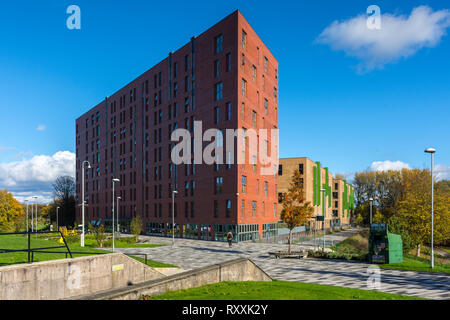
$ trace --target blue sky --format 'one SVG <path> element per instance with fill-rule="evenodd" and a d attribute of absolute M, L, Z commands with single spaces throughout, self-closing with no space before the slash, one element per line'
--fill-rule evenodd
<path fill-rule="evenodd" d="M 2 2 L 0 11 L 0 188 L 6 187 L 23 195 L 46 186 L 50 177 L 34 177 L 32 172 L 19 174 L 17 163 L 27 164 L 36 156 L 52 157 L 59 151 L 75 152 L 75 119 L 96 104 L 167 56 L 168 52 L 178 48 L 238 8 L 279 61 L 279 105 L 280 157 L 307 156 L 328 166 L 332 172 L 350 174 L 369 168 L 376 161 L 399 161 L 412 167 L 424 168 L 429 166 L 429 157 L 422 152 L 428 146 L 437 148 L 436 161 L 446 173 L 450 164 L 450 62 L 450 46 L 449 27 L 445 26 L 435 43 L 422 46 L 414 42 L 416 31 L 392 39 L 397 43 L 410 36 L 412 52 L 406 57 L 394 58 L 378 67 L 360 72 L 358 66 L 364 65 L 368 58 L 364 47 L 354 52 L 334 32 L 323 42 L 316 41 L 321 33 L 335 20 L 342 22 L 366 13 L 366 8 L 372 4 L 378 5 L 383 13 L 408 18 L 414 8 L 425 4 L 434 12 L 450 8 L 450 3 L 443 1 L 290 1 L 273 3 L 268 1 L 169 1 L 55 1 Z M 76 3 L 81 9 L 81 30 L 67 30 L 66 25 L 66 7 Z M 67 154 L 60 154 L 61 162 L 71 158 Z"/>

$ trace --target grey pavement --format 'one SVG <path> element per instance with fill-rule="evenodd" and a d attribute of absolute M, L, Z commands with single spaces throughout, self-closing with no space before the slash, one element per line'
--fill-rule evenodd
<path fill-rule="evenodd" d="M 270 257 L 268 252 L 278 250 L 286 250 L 287 245 L 256 243 L 248 242 L 234 243 L 230 249 L 227 243 L 221 242 L 184 239 L 176 239 L 173 248 L 171 238 L 140 236 L 145 242 L 167 244 L 167 246 L 152 248 L 117 248 L 116 252 L 133 253 L 147 253 L 150 259 L 177 265 L 186 270 L 197 268 L 245 256 L 253 261 L 274 279 L 288 281 L 295 281 L 331 285 L 361 289 L 368 289 L 367 285 L 369 277 L 368 268 L 370 264 L 352 261 L 316 259 L 275 259 Z M 450 299 L 450 275 L 438 273 L 417 272 L 413 271 L 380 269 L 380 284 L 379 291 L 435 299 Z M 353 229 L 326 236 L 328 239 L 332 239 L 334 244 L 359 231 L 358 229 Z M 298 245 L 293 245 L 294 250 L 306 246 Z"/>

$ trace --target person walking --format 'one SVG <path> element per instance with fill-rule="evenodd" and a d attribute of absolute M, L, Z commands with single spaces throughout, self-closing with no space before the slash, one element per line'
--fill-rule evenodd
<path fill-rule="evenodd" d="M 232 232 L 228 232 L 227 236 L 227 240 L 230 248 L 232 246 L 233 236 Z"/>

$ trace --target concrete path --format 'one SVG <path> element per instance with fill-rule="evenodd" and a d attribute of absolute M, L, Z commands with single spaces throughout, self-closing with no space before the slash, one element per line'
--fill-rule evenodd
<path fill-rule="evenodd" d="M 305 282 L 341 286 L 350 288 L 367 289 L 367 281 L 369 277 L 368 268 L 370 264 L 348 261 L 313 259 L 275 259 L 269 257 L 268 252 L 278 250 L 286 250 L 286 245 L 254 243 L 243 243 L 233 244 L 230 249 L 227 243 L 220 242 L 182 239 L 175 239 L 175 247 L 171 246 L 172 238 L 145 237 L 141 237 L 152 243 L 169 244 L 165 246 L 152 248 L 120 248 L 115 251 L 127 253 L 147 253 L 150 259 L 177 265 L 186 270 L 197 268 L 241 257 L 245 257 L 252 260 L 273 278 L 279 280 Z M 450 275 L 444 274 L 396 270 L 380 269 L 380 291 L 436 299 L 450 299 Z M 336 241 L 341 241 L 359 230 L 354 229 L 327 236 L 332 238 Z"/>

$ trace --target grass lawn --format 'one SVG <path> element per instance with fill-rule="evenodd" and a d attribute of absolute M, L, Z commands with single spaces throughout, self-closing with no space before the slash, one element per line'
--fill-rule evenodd
<path fill-rule="evenodd" d="M 379 268 L 416 271 L 439 272 L 450 273 L 450 260 L 435 255 L 435 267 L 431 271 L 429 258 L 431 257 L 426 253 L 429 252 L 429 248 L 425 246 L 422 246 L 422 252 L 421 257 L 417 257 L 412 253 L 416 250 L 414 249 L 408 254 L 404 254 L 402 263 L 390 264 L 381 264 Z M 337 252 L 342 253 L 354 253 L 364 256 L 368 251 L 368 244 L 369 230 L 363 230 L 363 231 L 346 239 L 332 248 Z"/>
<path fill-rule="evenodd" d="M 5 249 L 27 249 L 27 237 L 20 235 L 10 235 L 4 236 L 0 236 L 0 248 Z M 28 255 L 27 252 L 11 252 L 9 253 L 0 253 L 0 266 L 5 265 L 9 265 L 21 263 L 26 263 Z M 109 253 L 110 251 L 89 247 L 86 240 L 84 248 L 79 245 L 79 243 L 72 243 L 68 244 L 70 251 L 83 252 L 83 254 L 73 254 L 73 257 L 85 256 L 90 255 L 93 253 Z M 33 234 L 31 237 L 31 248 L 39 248 L 57 246 L 63 245 L 55 239 L 50 239 L 48 240 L 44 239 L 45 235 L 41 234 L 36 238 Z M 59 259 L 63 259 L 66 257 L 65 253 L 34 253 L 34 262 Z M 148 260 L 147 263 L 150 267 L 178 267 L 172 265 L 159 262 L 158 261 Z M 47 251 L 66 251 L 65 247 L 56 249 L 45 250 Z M 143 258 L 133 256 L 133 258 L 143 263 L 145 262 Z M 49 234 L 47 237 L 54 236 Z"/>
<path fill-rule="evenodd" d="M 408 270 L 415 271 L 440 272 L 446 273 L 450 273 L 450 263 L 437 263 L 443 261 L 443 259 L 435 259 L 435 264 L 433 269 L 430 268 L 430 263 L 429 259 L 422 257 L 417 257 L 411 254 L 403 255 L 403 262 L 395 264 L 388 264 L 378 265 L 381 267 L 379 268 L 390 269 Z"/>
<path fill-rule="evenodd" d="M 185 290 L 172 291 L 161 295 L 150 297 L 141 297 L 145 300 L 421 300 L 421 298 L 392 294 L 375 291 L 355 289 L 333 286 L 306 283 L 281 281 L 264 282 L 256 281 L 249 281 L 247 282 L 222 282 L 218 283 Z"/>

